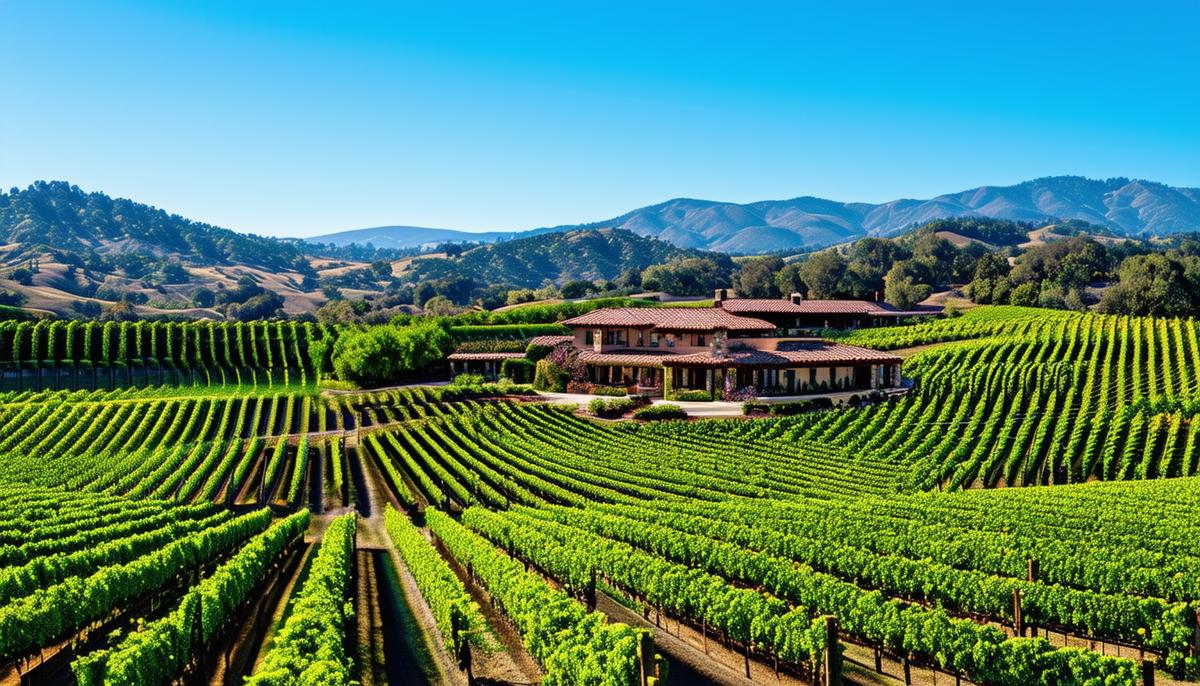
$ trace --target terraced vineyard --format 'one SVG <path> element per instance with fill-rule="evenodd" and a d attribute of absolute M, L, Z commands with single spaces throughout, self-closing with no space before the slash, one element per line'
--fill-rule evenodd
<path fill-rule="evenodd" d="M 647 423 L 596 422 L 561 407 L 487 389 L 419 388 L 318 395 L 310 385 L 221 384 L 87 391 L 11 391 L 0 399 L 0 657 L 35 683 L 167 684 L 177 679 L 215 683 L 435 683 L 460 679 L 459 668 L 502 680 L 559 684 L 640 684 L 665 670 L 652 636 L 671 643 L 670 661 L 737 677 L 877 684 L 874 670 L 979 684 L 1127 684 L 1200 678 L 1200 484 L 1197 449 L 1199 348 L 1194 322 L 990 308 L 934 324 L 853 333 L 854 342 L 892 348 L 923 346 L 903 367 L 916 386 L 905 398 L 863 409 L 840 409 L 786 418 Z M 375 663 L 399 627 L 427 649 L 441 677 L 401 679 Z M 412 591 L 394 595 L 426 622 L 389 623 L 371 593 L 387 591 L 371 570 L 388 567 Z M 373 550 L 390 560 L 381 568 L 363 562 Z"/>

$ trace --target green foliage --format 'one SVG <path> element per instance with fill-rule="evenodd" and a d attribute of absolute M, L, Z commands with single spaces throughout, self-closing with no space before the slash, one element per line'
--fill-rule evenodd
<path fill-rule="evenodd" d="M 1106 292 L 1101 302 L 1101 311 L 1137 315 L 1186 316 L 1194 313 L 1200 300 L 1200 258 L 1175 258 L 1159 254 L 1130 257 L 1122 262 L 1117 271 L 1120 282 Z"/>
<path fill-rule="evenodd" d="M 172 612 L 128 635 L 112 649 L 98 651 L 75 661 L 71 666 L 81 686 L 101 683 L 114 686 L 149 686 L 173 683 L 183 672 L 185 667 L 220 630 L 228 628 L 250 596 L 263 580 L 271 564 L 287 546 L 303 535 L 309 520 L 309 512 L 303 511 L 278 522 L 251 540 L 212 574 L 191 588 Z"/>
<path fill-rule="evenodd" d="M 642 272 L 641 281 L 643 288 L 648 291 L 663 291 L 676 296 L 700 296 L 712 294 L 715 289 L 729 284 L 733 268 L 732 262 L 728 256 L 716 254 L 708 254 L 704 257 L 693 257 L 678 259 L 648 267 Z"/>
<path fill-rule="evenodd" d="M 457 658 L 470 643 L 488 651 L 495 646 L 486 633 L 489 628 L 478 607 L 454 572 L 433 546 L 408 518 L 389 506 L 384 513 L 386 530 L 413 576 L 422 595 L 429 604 L 438 628 L 446 644 Z"/>
<path fill-rule="evenodd" d="M 618 397 L 622 397 L 628 395 L 628 391 L 625 387 L 617 386 L 611 386 L 595 385 L 590 389 L 591 395 Z"/>
<path fill-rule="evenodd" d="M 655 420 L 684 419 L 688 417 L 687 412 L 681 407 L 677 405 L 666 403 L 661 403 L 644 407 L 637 410 L 633 413 L 633 418 L 639 420 Z"/>
<path fill-rule="evenodd" d="M 514 288 L 537 289 L 546 282 L 563 283 L 580 280 L 613 279 L 629 269 L 643 270 L 651 265 L 677 258 L 700 256 L 700 251 L 682 249 L 657 239 L 642 237 L 625 230 L 602 229 L 550 233 L 475 247 L 454 258 L 436 259 L 425 258 L 413 261 L 405 274 L 413 283 L 464 283 L 467 288 L 445 289 L 440 293 L 463 305 L 468 295 L 481 284 L 504 285 Z"/>
<path fill-rule="evenodd" d="M 96 250 L 109 241 L 130 241 L 147 246 L 147 251 L 123 255 L 124 263 L 108 265 L 107 270 L 132 269 L 140 262 L 158 263 L 152 252 L 183 254 L 191 263 L 211 265 L 234 262 L 275 270 L 309 270 L 307 262 L 294 242 L 249 235 L 190 221 L 155 208 L 128 200 L 111 198 L 101 193 L 86 193 L 64 182 L 38 182 L 25 189 L 0 195 L 0 238 L 6 243 L 20 243 L 25 250 L 46 249 L 70 255 L 70 260 L 105 268 Z M 135 278 L 148 271 L 163 267 L 139 266 Z"/>
<path fill-rule="evenodd" d="M 451 383 L 451 386 L 458 387 L 480 387 L 485 383 L 485 379 L 483 375 L 479 374 L 473 374 L 463 373 L 455 376 Z"/>
<path fill-rule="evenodd" d="M 637 405 L 633 399 L 627 398 L 617 398 L 611 399 L 595 398 L 589 402 L 588 409 L 591 414 L 598 417 L 610 418 L 619 417 L 634 409 Z"/>
<path fill-rule="evenodd" d="M 430 528 L 462 565 L 469 567 L 487 590 L 500 601 L 522 636 L 524 644 L 546 672 L 542 683 L 550 685 L 587 684 L 609 685 L 634 684 L 640 679 L 638 653 L 640 631 L 623 624 L 608 624 L 601 614 L 587 612 L 564 592 L 550 587 L 535 574 L 527 573 L 520 563 L 505 556 L 487 542 L 438 510 L 431 509 L 426 512 Z"/>
<path fill-rule="evenodd" d="M 452 337 L 440 323 L 429 321 L 403 327 L 387 325 L 343 332 L 336 340 L 332 354 L 332 365 L 337 378 L 363 385 L 379 385 L 395 382 L 427 372 L 440 363 L 452 348 Z"/>
<path fill-rule="evenodd" d="M 291 612 L 258 670 L 246 680 L 246 684 L 266 686 L 328 686 L 359 683 L 353 679 L 353 660 L 346 650 L 347 632 L 353 617 L 353 601 L 347 598 L 354 561 L 356 535 L 356 515 L 351 513 L 334 519 L 325 532 L 315 559 L 292 607 Z"/>
<path fill-rule="evenodd" d="M 917 283 L 913 276 L 906 274 L 904 268 L 904 263 L 898 261 L 885 276 L 885 301 L 901 310 L 908 310 L 929 296 L 932 290 L 931 286 Z"/>
<path fill-rule="evenodd" d="M 262 510 L 186 536 L 169 543 L 152 553 L 126 563 L 104 567 L 87 576 L 70 578 L 56 584 L 49 585 L 0 608 L 0 657 L 12 658 L 62 639 L 109 615 L 114 607 L 121 607 L 144 594 L 161 588 L 178 574 L 189 570 L 242 543 L 265 528 L 270 520 L 269 511 Z"/>
<path fill-rule="evenodd" d="M 547 324 L 529 323 L 527 324 L 492 324 L 470 325 L 454 325 L 450 327 L 450 331 L 455 341 L 464 342 L 504 340 L 513 341 L 526 341 L 534 336 L 547 335 L 565 335 L 570 333 L 570 329 L 560 324 L 551 323 Z"/>
<path fill-rule="evenodd" d="M 1012 291 L 1008 301 L 1012 305 L 1022 307 L 1032 307 L 1037 305 L 1040 291 L 1038 284 L 1034 282 L 1026 282 L 1015 287 Z"/>
<path fill-rule="evenodd" d="M 571 380 L 568 372 L 555 364 L 550 359 L 541 359 L 536 364 L 533 386 L 536 390 L 554 392 L 562 392 L 566 390 L 567 383 Z"/>
<path fill-rule="evenodd" d="M 703 390 L 680 390 L 678 391 L 672 391 L 668 392 L 664 391 L 666 399 L 675 401 L 684 402 L 712 401 L 713 397 L 710 392 Z"/>
<path fill-rule="evenodd" d="M 773 298 L 781 295 L 778 285 L 774 277 L 784 266 L 783 260 L 777 257 L 764 257 L 745 260 L 740 263 L 733 279 L 733 288 L 739 296 L 745 298 Z"/>
<path fill-rule="evenodd" d="M 527 358 L 514 358 L 502 361 L 500 368 L 500 376 L 511 380 L 517 383 L 531 383 L 535 372 L 535 363 Z"/>

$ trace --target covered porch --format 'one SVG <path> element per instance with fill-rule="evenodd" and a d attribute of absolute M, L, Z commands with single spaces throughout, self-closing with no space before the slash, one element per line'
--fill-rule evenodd
<path fill-rule="evenodd" d="M 757 396 L 785 396 L 871 390 L 898 387 L 900 383 L 899 364 L 827 365 L 794 366 L 780 367 L 735 364 L 731 366 L 713 365 L 673 365 L 666 368 L 667 386 L 672 392 L 689 391 L 705 391 L 717 398 L 728 385 L 738 389 L 752 389 Z"/>
<path fill-rule="evenodd" d="M 652 396 L 662 395 L 664 369 L 659 365 L 634 365 L 600 364 L 594 363 L 588 365 L 589 381 L 595 385 L 621 387 L 635 393 Z"/>
<path fill-rule="evenodd" d="M 479 374 L 490 380 L 495 380 L 499 378 L 503 361 L 510 359 L 523 358 L 525 353 L 515 352 L 494 352 L 492 353 L 454 353 L 448 356 L 447 360 L 450 368 L 450 375 L 452 379 L 459 374 Z"/>

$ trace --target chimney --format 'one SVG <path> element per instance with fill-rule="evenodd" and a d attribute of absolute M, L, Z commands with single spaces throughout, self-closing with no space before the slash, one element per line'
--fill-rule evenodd
<path fill-rule="evenodd" d="M 723 288 L 716 288 L 714 295 L 714 307 L 718 308 L 722 306 L 721 303 L 726 300 L 727 296 L 727 289 Z"/>
<path fill-rule="evenodd" d="M 790 301 L 794 304 L 800 304 L 804 299 L 802 294 L 798 292 L 792 292 L 789 297 Z"/>

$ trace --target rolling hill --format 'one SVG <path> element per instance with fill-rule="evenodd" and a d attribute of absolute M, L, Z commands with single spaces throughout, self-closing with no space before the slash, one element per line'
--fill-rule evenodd
<path fill-rule="evenodd" d="M 579 229 L 568 231 L 560 231 L 474 247 L 455 258 L 421 258 L 411 261 L 402 276 L 413 281 L 423 280 L 465 278 L 480 284 L 507 284 L 518 287 L 537 288 L 548 282 L 560 284 L 575 279 L 613 279 L 626 269 L 642 270 L 651 265 L 689 257 L 710 257 L 729 264 L 729 257 L 676 247 L 665 241 L 637 235 L 627 230 L 597 229 Z"/>
<path fill-rule="evenodd" d="M 1094 180 L 1076 176 L 1044 177 L 1010 186 L 984 186 L 923 200 L 901 199 L 879 204 L 843 202 L 811 197 L 756 202 L 744 204 L 681 198 L 646 207 L 600 222 L 534 229 L 534 233 L 606 227 L 625 229 L 682 247 L 745 254 L 806 249 L 840 243 L 865 236 L 889 236 L 936 219 L 971 216 L 1041 223 L 1076 220 L 1107 228 L 1119 235 L 1143 237 L 1200 231 L 1200 189 L 1172 187 L 1155 182 L 1122 178 Z M 418 239 L 420 234 L 402 227 L 368 230 L 378 246 L 387 236 L 402 244 Z M 462 240 L 501 241 L 505 236 L 466 233 Z M 323 241 L 339 241 L 356 232 L 345 232 L 322 237 Z M 447 236 L 438 240 L 459 240 Z M 526 232 L 507 237 L 530 235 Z"/>

